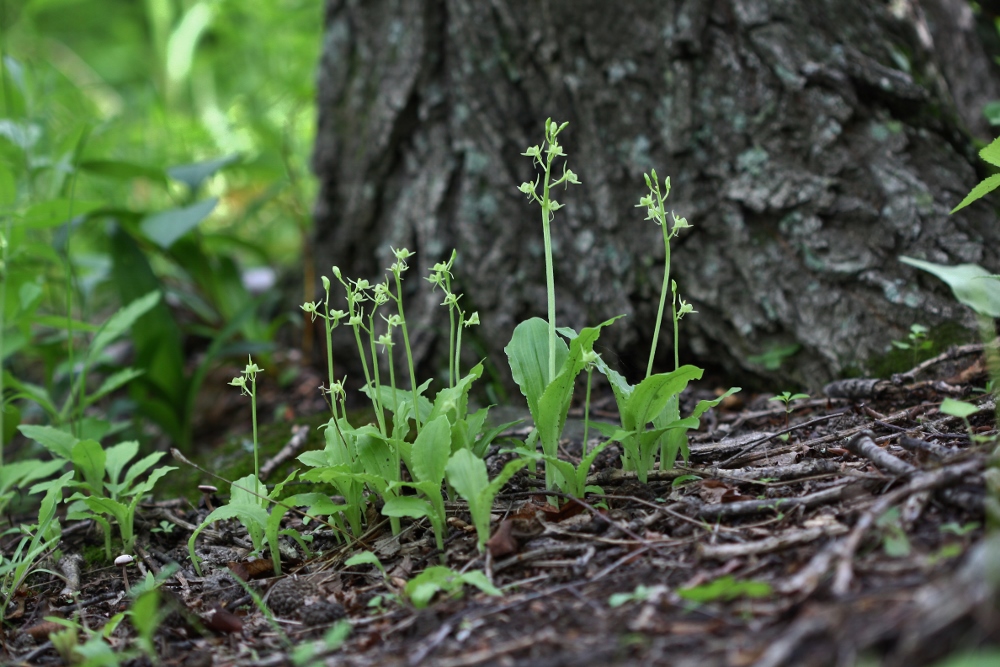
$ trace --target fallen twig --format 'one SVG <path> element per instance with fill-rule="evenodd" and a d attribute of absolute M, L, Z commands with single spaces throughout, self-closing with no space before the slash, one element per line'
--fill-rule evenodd
<path fill-rule="evenodd" d="M 861 516 L 849 535 L 839 543 L 838 555 L 839 559 L 835 576 L 832 586 L 832 591 L 835 595 L 842 596 L 847 594 L 853 577 L 853 559 L 864 535 L 879 517 L 893 506 L 914 493 L 950 485 L 967 475 L 978 471 L 983 466 L 983 460 L 979 457 L 933 471 L 916 475 L 905 485 L 883 496 Z"/>

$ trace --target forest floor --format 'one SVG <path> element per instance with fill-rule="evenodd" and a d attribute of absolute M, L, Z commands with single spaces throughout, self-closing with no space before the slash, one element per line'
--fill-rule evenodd
<path fill-rule="evenodd" d="M 674 470 L 652 471 L 646 484 L 620 469 L 619 451 L 611 446 L 597 459 L 589 480 L 605 491 L 554 509 L 536 477 L 522 471 L 510 481 L 494 504 L 496 530 L 485 554 L 479 553 L 464 503 L 447 503 L 450 529 L 442 562 L 458 573 L 481 569 L 503 595 L 492 596 L 466 585 L 464 595 L 438 596 L 427 608 L 417 609 L 401 594 L 407 580 L 442 561 L 427 521 L 404 521 L 402 533 L 393 537 L 387 521 L 372 512 L 367 533 L 353 544 L 338 542 L 330 529 L 287 518 L 288 526 L 312 536 L 311 557 L 289 544 L 280 577 L 274 577 L 270 561 L 247 560 L 250 543 L 240 523 L 225 520 L 200 533 L 198 544 L 206 569 L 199 577 L 188 560 L 187 539 L 210 509 L 182 498 L 143 506 L 132 581 L 177 567 L 161 588 L 163 619 L 154 641 L 161 665 L 298 665 L 409 666 L 670 664 L 675 665 L 926 665 L 962 650 L 998 645 L 1000 625 L 996 602 L 1000 552 L 997 536 L 984 530 L 991 445 L 977 444 L 963 420 L 939 412 L 944 397 L 962 398 L 981 407 L 970 419 L 973 436 L 996 434 L 993 403 L 972 391 L 987 384 L 981 346 L 965 346 L 884 382 L 845 381 L 828 387 L 829 397 L 797 402 L 787 425 L 785 407 L 762 398 L 717 409 L 692 438 L 690 460 Z M 61 664 L 48 635 L 55 628 L 44 616 L 73 618 L 95 630 L 129 606 L 120 568 L 84 566 L 75 591 L 65 591 L 65 582 L 43 571 L 31 577 L 4 629 L 0 663 L 19 665 Z M 100 533 L 86 523 L 65 523 L 61 548 L 65 563 L 103 544 Z M 386 568 L 385 576 L 372 565 L 345 566 L 345 560 L 363 548 L 374 553 Z M 136 632 L 124 622 L 107 639 L 115 647 L 130 646 Z M 269 619 L 234 577 L 247 578 L 273 618 Z M 487 461 L 493 475 L 507 459 L 494 446 Z M 579 460 L 580 440 L 568 437 L 563 456 Z M 329 633 L 333 627 L 346 634 L 342 641 Z M 150 664 L 141 656 L 126 664 Z"/>

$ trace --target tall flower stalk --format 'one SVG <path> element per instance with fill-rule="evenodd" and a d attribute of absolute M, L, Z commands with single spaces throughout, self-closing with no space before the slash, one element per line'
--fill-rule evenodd
<path fill-rule="evenodd" d="M 545 124 L 545 148 L 536 145 L 527 149 L 522 155 L 531 157 L 534 163 L 543 169 L 545 175 L 537 177 L 534 183 L 524 181 L 519 190 L 541 206 L 545 260 L 549 334 L 548 347 L 548 383 L 555 379 L 556 324 L 554 274 L 550 226 L 555 212 L 564 206 L 550 196 L 551 189 L 559 185 L 580 184 L 576 174 L 566 166 L 564 161 L 562 174 L 557 180 L 552 181 L 552 169 L 555 158 L 566 156 L 558 142 L 557 135 L 568 126 L 567 122 L 558 125 L 549 118 Z M 538 195 L 538 187 L 541 183 L 543 192 Z"/>
<path fill-rule="evenodd" d="M 665 253 L 664 264 L 664 271 L 658 310 L 646 373 L 647 378 L 651 376 L 654 358 L 667 298 L 668 288 L 672 288 L 672 308 L 671 312 L 673 328 L 674 368 L 679 368 L 678 322 L 687 312 L 695 312 L 691 306 L 677 296 L 676 282 L 670 280 L 671 256 L 670 240 L 678 234 L 681 229 L 690 227 L 686 219 L 669 212 L 674 224 L 668 228 L 667 215 L 664 202 L 670 192 L 670 178 L 666 178 L 662 193 L 655 169 L 649 174 L 644 174 L 646 184 L 650 191 L 647 195 L 641 198 L 637 208 L 645 207 L 647 211 L 646 220 L 652 220 L 661 227 Z"/>

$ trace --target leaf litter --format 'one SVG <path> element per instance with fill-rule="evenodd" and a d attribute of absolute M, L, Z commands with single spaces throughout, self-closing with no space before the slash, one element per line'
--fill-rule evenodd
<path fill-rule="evenodd" d="M 269 558 L 246 558 L 252 546 L 243 526 L 229 519 L 200 532 L 197 549 L 204 575 L 197 576 L 187 555 L 186 540 L 213 508 L 213 497 L 207 491 L 196 506 L 183 498 L 139 506 L 135 567 L 87 567 L 81 554 L 101 541 L 91 522 L 66 522 L 59 561 L 51 559 L 25 583 L 8 612 L 1 650 L 5 664 L 61 664 L 51 637 L 66 629 L 61 617 L 96 632 L 131 605 L 122 572 L 134 588 L 145 580 L 162 581 L 152 647 L 163 665 L 394 665 L 405 666 L 670 664 L 675 665 L 850 665 L 864 658 L 883 665 L 931 665 L 955 651 L 996 645 L 999 626 L 996 613 L 1000 538 L 986 531 L 991 451 L 972 437 L 995 434 L 993 399 L 972 391 L 986 382 L 981 345 L 954 349 L 889 380 L 847 380 L 827 386 L 826 397 L 793 403 L 791 413 L 761 397 L 744 406 L 724 402 L 701 433 L 692 434 L 689 459 L 670 470 L 650 469 L 645 485 L 619 467 L 621 450 L 614 444 L 598 455 L 586 481 L 603 489 L 581 501 L 544 489 L 543 478 L 523 469 L 507 483 L 493 505 L 491 535 L 482 554 L 467 503 L 450 496 L 443 558 L 427 519 L 403 521 L 401 533 L 393 537 L 387 519 L 370 510 L 367 533 L 346 543 L 336 531 L 289 512 L 282 525 L 307 537 L 308 543 L 283 542 L 280 578 Z M 108 629 L 104 640 L 117 650 L 135 645 L 137 622 Z M 978 406 L 967 423 L 938 409 L 945 398 L 962 398 Z M 261 467 L 269 473 L 307 443 L 303 430 L 290 434 L 287 447 Z M 494 445 L 486 459 L 491 480 L 511 457 Z M 576 464 L 582 448 L 579 439 L 567 438 L 558 446 Z M 682 401 L 694 404 L 707 391 L 690 389 Z M 136 653 L 123 664 L 148 665 L 149 658 Z"/>

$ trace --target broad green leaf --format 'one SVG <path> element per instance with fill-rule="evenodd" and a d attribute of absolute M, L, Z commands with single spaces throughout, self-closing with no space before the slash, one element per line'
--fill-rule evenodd
<path fill-rule="evenodd" d="M 370 551 L 362 551 L 347 559 L 343 564 L 347 567 L 352 567 L 358 565 L 369 564 L 374 566 L 384 574 L 385 574 L 385 568 L 376 555 Z"/>
<path fill-rule="evenodd" d="M 138 441 L 126 441 L 110 447 L 105 450 L 105 467 L 111 484 L 117 484 L 121 473 L 129 462 L 138 454 L 139 446 Z"/>
<path fill-rule="evenodd" d="M 123 492 L 127 495 L 134 493 L 134 490 L 130 490 L 131 485 L 137 477 L 143 474 L 159 461 L 165 454 L 164 452 L 154 452 L 144 457 L 129 467 L 122 483 Z"/>
<path fill-rule="evenodd" d="M 538 414 L 538 403 L 549 381 L 548 374 L 548 324 L 538 317 L 523 321 L 515 328 L 510 342 L 505 348 L 513 378 L 528 401 L 529 410 L 533 416 Z M 560 337 L 556 339 L 556 369 L 561 368 L 569 349 Z"/>
<path fill-rule="evenodd" d="M 190 164 L 180 165 L 168 168 L 166 173 L 173 179 L 183 183 L 193 192 L 197 191 L 205 180 L 232 164 L 239 161 L 241 157 L 239 154 L 232 154 L 221 158 Z"/>
<path fill-rule="evenodd" d="M 4 493 L 14 486 L 26 486 L 39 479 L 44 479 L 61 470 L 65 465 L 65 460 L 57 459 L 43 462 L 35 459 L 21 461 L 5 462 L 0 468 L 0 493 Z"/>
<path fill-rule="evenodd" d="M 411 471 L 415 480 L 440 484 L 444 478 L 446 465 L 451 454 L 451 427 L 447 415 L 441 415 L 424 425 L 414 442 L 410 454 L 413 467 Z"/>
<path fill-rule="evenodd" d="M 396 517 L 404 517 L 417 518 L 430 517 L 434 514 L 434 510 L 429 502 L 425 499 L 414 496 L 397 496 L 386 499 L 382 511 L 383 516 Z"/>
<path fill-rule="evenodd" d="M 421 609 L 427 606 L 437 592 L 451 592 L 462 587 L 462 583 L 458 575 L 449 568 L 442 566 L 431 566 L 409 581 L 404 589 L 406 594 L 417 609 Z"/>
<path fill-rule="evenodd" d="M 492 584 L 483 572 L 478 570 L 472 570 L 462 574 L 462 579 L 465 584 L 471 585 L 477 588 L 481 591 L 492 596 L 501 596 L 502 592 Z"/>
<path fill-rule="evenodd" d="M 469 373 L 458 381 L 454 387 L 446 388 L 439 391 L 436 397 L 428 420 L 436 419 L 440 415 L 446 415 L 451 423 L 456 423 L 465 418 L 467 413 L 468 393 L 475 381 L 481 377 L 484 367 L 480 363 L 471 369 Z"/>
<path fill-rule="evenodd" d="M 151 240 L 162 248 L 168 249 L 182 236 L 193 229 L 213 211 L 218 202 L 218 198 L 212 198 L 181 208 L 173 209 L 152 215 L 144 219 L 141 225 L 142 232 Z"/>
<path fill-rule="evenodd" d="M 88 350 L 87 361 L 92 364 L 107 346 L 126 332 L 141 317 L 148 312 L 160 301 L 161 295 L 159 291 L 152 291 L 119 309 L 104 325 L 94 338 Z"/>
<path fill-rule="evenodd" d="M 21 425 L 18 429 L 24 436 L 37 442 L 56 455 L 67 460 L 72 460 L 72 448 L 79 440 L 71 434 L 51 426 Z"/>
<path fill-rule="evenodd" d="M 640 428 L 654 419 L 664 408 L 669 400 L 681 393 L 691 379 L 701 379 L 703 371 L 695 366 L 685 365 L 670 373 L 653 375 L 640 382 L 626 403 L 622 412 L 623 426 L 629 430 Z"/>
<path fill-rule="evenodd" d="M 376 430 L 372 428 L 372 432 L 360 434 L 356 442 L 356 448 L 363 468 L 366 473 L 382 481 L 381 487 L 384 488 L 390 482 L 399 479 L 400 473 L 392 450 L 389 445 Z M 376 490 L 381 492 L 381 488 Z"/>
<path fill-rule="evenodd" d="M 177 322 L 167 306 L 162 300 L 132 325 L 130 336 L 135 348 L 133 367 L 145 370 L 146 374 L 136 382 L 149 386 L 151 397 L 139 404 L 142 415 L 155 420 L 183 444 L 190 437 L 183 425 L 183 411 L 187 401 L 188 384 L 184 374 L 185 362 L 183 347 L 184 337 Z M 112 278 L 122 303 L 130 304 L 154 291 L 163 292 L 163 285 L 151 267 L 149 258 L 130 235 L 119 226 L 113 229 L 110 238 L 109 251 L 112 258 Z"/>
<path fill-rule="evenodd" d="M 74 465 L 81 473 L 85 482 L 89 487 L 92 494 L 104 496 L 103 480 L 105 475 L 105 468 L 106 454 L 98 441 L 88 439 L 77 442 L 72 449 L 72 460 Z"/>
<path fill-rule="evenodd" d="M 473 453 L 480 458 L 484 458 L 493 441 L 501 434 L 513 427 L 525 421 L 522 419 L 500 424 L 483 432 L 480 438 L 474 441 L 472 449 Z"/>
<path fill-rule="evenodd" d="M 130 505 L 133 509 L 141 501 L 144 496 L 152 490 L 158 480 L 169 472 L 178 469 L 172 466 L 162 466 L 152 471 L 146 479 L 131 490 L 127 490 L 127 494 L 133 495 Z M 142 460 L 144 461 L 150 457 Z"/>
<path fill-rule="evenodd" d="M 447 462 L 446 469 L 448 482 L 469 504 L 474 519 L 480 503 L 479 497 L 482 491 L 486 489 L 489 483 L 485 462 L 467 450 L 460 450 L 453 454 Z"/>
<path fill-rule="evenodd" d="M 124 368 L 105 378 L 100 387 L 92 393 L 87 396 L 83 406 L 90 406 L 101 398 L 124 386 L 133 380 L 143 375 L 146 371 L 130 368 Z"/>
<path fill-rule="evenodd" d="M 91 496 L 84 499 L 84 503 L 94 512 L 111 515 L 119 525 L 120 530 L 130 522 L 127 506 L 123 504 L 105 497 Z"/>
<path fill-rule="evenodd" d="M 899 261 L 931 273 L 949 285 L 959 302 L 981 315 L 993 318 L 1000 318 L 1000 282 L 984 269 L 974 264 L 962 264 L 953 266 L 941 265 L 926 261 L 901 256 Z"/>
<path fill-rule="evenodd" d="M 957 400 L 947 397 L 943 401 L 940 407 L 942 413 L 965 419 L 979 411 L 975 405 L 966 402 Z"/>
<path fill-rule="evenodd" d="M 78 216 L 87 214 L 102 207 L 102 203 L 95 201 L 84 201 L 69 199 L 53 199 L 30 206 L 22 218 L 22 222 L 26 227 L 34 229 L 44 229 L 59 226 Z"/>
<path fill-rule="evenodd" d="M 230 504 L 217 508 L 212 512 L 205 519 L 193 532 L 188 541 L 189 557 L 197 572 L 201 576 L 200 560 L 195 553 L 195 546 L 196 540 L 201 531 L 215 521 L 237 518 L 249 529 L 252 523 L 262 535 L 266 528 L 268 513 L 258 504 L 250 504 L 246 503 L 238 504 L 230 502 Z"/>
<path fill-rule="evenodd" d="M 68 319 L 64 316 L 36 314 L 32 318 L 32 323 L 38 326 L 47 327 L 59 330 L 66 330 L 70 325 L 75 332 L 96 333 L 101 327 L 90 323 L 75 319 Z"/>
<path fill-rule="evenodd" d="M 93 174 L 117 179 L 126 180 L 142 177 L 160 183 L 166 183 L 165 171 L 157 167 L 142 165 L 125 161 L 111 160 L 85 160 L 78 163 L 79 169 Z"/>

